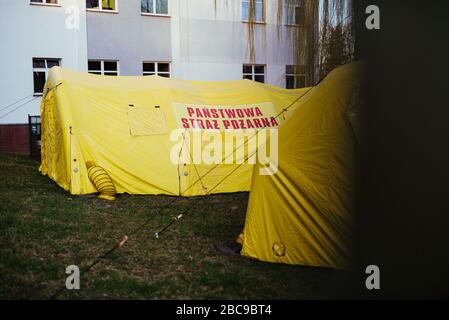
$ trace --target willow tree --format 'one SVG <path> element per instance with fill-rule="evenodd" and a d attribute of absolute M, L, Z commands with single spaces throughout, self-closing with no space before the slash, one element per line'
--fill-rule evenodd
<path fill-rule="evenodd" d="M 306 85 L 314 85 L 329 73 L 333 69 L 354 59 L 353 5 L 353 0 L 269 0 L 277 2 L 277 31 L 279 40 L 284 25 L 289 23 L 290 27 L 286 29 L 292 42 L 292 47 L 295 65 L 300 67 L 306 77 Z M 248 12 L 247 31 L 248 38 L 247 42 L 250 62 L 254 63 L 256 55 L 255 46 L 256 0 L 248 0 L 249 4 Z M 294 22 L 290 24 L 288 20 L 293 18 Z M 213 0 L 216 8 L 217 0 Z"/>
<path fill-rule="evenodd" d="M 353 0 L 321 0 L 322 5 L 321 12 L 319 47 L 319 58 L 320 74 L 322 78 L 335 68 L 341 65 L 345 64 L 354 60 L 355 37 L 354 22 L 354 9 Z"/>

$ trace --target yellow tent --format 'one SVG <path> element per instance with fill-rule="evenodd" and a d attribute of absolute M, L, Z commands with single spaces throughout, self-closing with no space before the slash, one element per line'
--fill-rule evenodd
<path fill-rule="evenodd" d="M 41 171 L 70 193 L 79 195 L 98 192 L 88 177 L 88 163 L 103 170 L 90 172 L 92 176 L 108 174 L 112 180 L 118 193 L 183 195 L 187 196 L 226 192 L 249 191 L 253 164 L 239 164 L 251 150 L 247 149 L 243 155 L 233 157 L 237 147 L 238 138 L 246 129 L 271 128 L 281 124 L 289 115 L 278 117 L 279 113 L 305 93 L 306 89 L 288 90 L 247 80 L 216 82 L 199 82 L 178 80 L 155 76 L 139 77 L 112 77 L 95 75 L 54 67 L 50 71 L 41 105 L 42 136 Z M 219 134 L 221 140 L 225 142 L 227 132 L 234 131 L 233 144 L 227 143 L 219 157 L 223 161 L 230 157 L 234 160 L 222 163 L 194 159 L 195 148 L 190 139 L 194 129 L 201 129 Z M 206 144 L 201 144 L 201 152 L 210 151 Z"/>
<path fill-rule="evenodd" d="M 257 174 L 260 165 L 255 165 L 243 237 L 242 255 L 270 262 L 339 268 L 348 268 L 350 264 L 350 251 L 355 169 L 355 159 L 359 141 L 357 120 L 360 98 L 361 66 L 357 63 L 338 68 L 332 72 L 317 86 L 312 89 L 299 103 L 294 114 L 279 130 L 278 172 L 271 176 Z"/>

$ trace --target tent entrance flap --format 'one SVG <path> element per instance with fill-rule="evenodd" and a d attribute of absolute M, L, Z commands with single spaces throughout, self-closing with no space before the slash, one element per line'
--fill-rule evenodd
<path fill-rule="evenodd" d="M 166 134 L 169 132 L 166 119 L 165 114 L 163 110 L 160 106 L 137 106 L 132 104 L 128 106 L 128 118 L 130 133 L 133 136 L 138 136 L 159 135 Z"/>

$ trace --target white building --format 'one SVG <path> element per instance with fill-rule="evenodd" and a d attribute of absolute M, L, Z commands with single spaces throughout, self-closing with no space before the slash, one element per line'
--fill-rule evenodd
<path fill-rule="evenodd" d="M 241 79 L 245 70 L 245 75 L 250 78 L 283 87 L 285 86 L 285 77 L 286 65 L 292 65 L 294 60 L 292 46 L 288 39 L 290 26 L 277 27 L 277 9 L 278 1 L 272 0 L 264 1 L 256 0 L 256 18 L 257 22 L 254 26 L 254 43 L 255 61 L 251 62 L 248 42 L 249 44 L 248 23 L 243 22 L 248 19 L 248 1 L 234 0 L 217 0 L 215 9 L 215 1 L 193 0 L 186 1 L 180 0 L 174 0 L 171 9 L 173 14 L 172 21 L 172 46 L 173 68 L 174 75 L 181 78 L 199 80 L 222 80 Z M 247 65 L 246 70 L 243 69 L 243 65 Z"/>
<path fill-rule="evenodd" d="M 25 99 L 7 109 L 0 111 L 0 124 L 19 124 L 28 122 L 27 114 L 39 114 L 39 106 L 40 102 L 39 95 L 42 91 L 41 86 L 48 68 L 53 65 L 58 64 L 64 67 L 87 71 L 87 46 L 85 0 L 46 0 L 50 3 L 35 3 L 28 0 L 0 0 L 0 37 L 2 49 L 0 53 L 0 70 L 2 70 L 0 77 L 0 110 L 24 97 Z M 66 28 L 67 12 L 72 4 L 80 9 L 79 29 L 70 29 Z M 36 98 L 23 107 L 13 111 L 16 107 L 30 100 Z"/>
<path fill-rule="evenodd" d="M 303 75 L 295 75 L 291 67 L 294 63 L 291 34 L 300 13 L 288 18 L 289 23 L 277 24 L 277 0 L 256 0 L 256 23 L 254 27 L 255 60 L 251 62 L 248 43 L 248 0 L 0 0 L 0 36 L 2 47 L 0 58 L 0 151 L 9 143 L 1 132 L 1 126 L 28 123 L 28 114 L 38 115 L 41 90 L 48 68 L 54 65 L 100 74 L 113 75 L 142 75 L 155 74 L 185 79 L 213 81 L 247 78 L 283 87 L 301 86 L 304 80 Z M 298 12 L 299 6 L 292 12 Z"/>

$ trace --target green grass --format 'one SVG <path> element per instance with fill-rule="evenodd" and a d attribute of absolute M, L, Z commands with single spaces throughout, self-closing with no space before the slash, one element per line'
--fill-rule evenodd
<path fill-rule="evenodd" d="M 228 241 L 238 235 L 244 222 L 248 193 L 227 194 L 188 198 L 175 198 L 167 196 L 139 196 L 121 195 L 113 202 L 102 201 L 93 196 L 73 196 L 61 189 L 52 181 L 38 172 L 38 163 L 24 156 L 0 155 L 0 299 L 46 299 L 66 282 L 65 266 L 76 264 L 82 269 L 120 240 L 123 236 L 149 218 L 153 217 L 141 232 L 132 237 L 123 247 L 115 251 L 81 278 L 81 289 L 62 292 L 59 299 L 291 299 L 340 297 L 339 292 L 347 280 L 347 274 L 326 269 L 265 263 L 239 256 L 226 256 L 215 251 L 212 244 Z M 185 216 L 164 233 L 160 239 L 154 239 L 154 233 L 176 216 L 187 211 Z M 172 204 L 163 211 L 159 209 L 174 200 Z"/>

